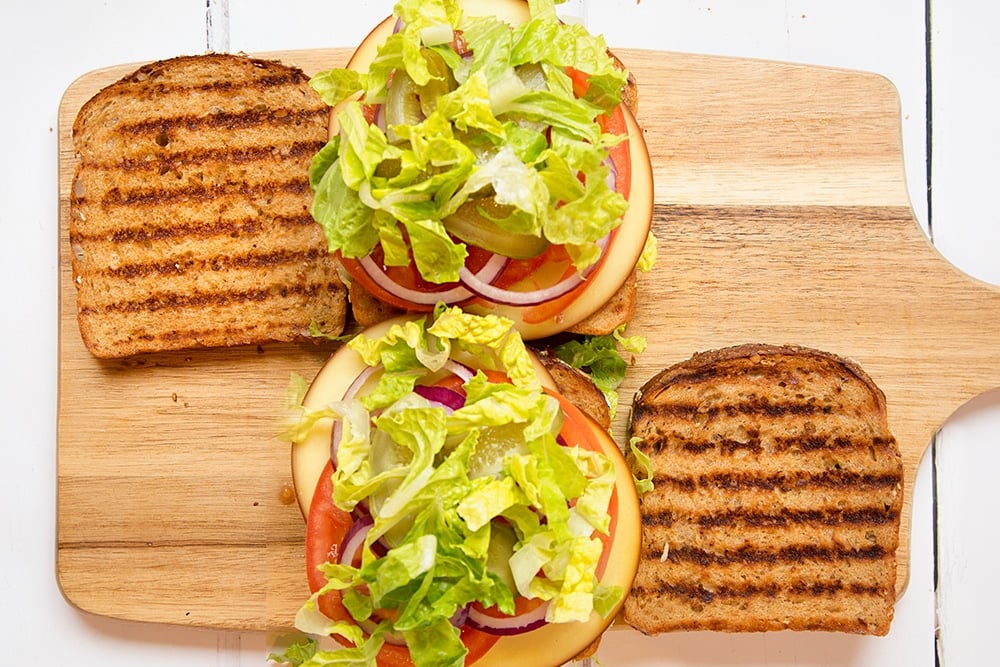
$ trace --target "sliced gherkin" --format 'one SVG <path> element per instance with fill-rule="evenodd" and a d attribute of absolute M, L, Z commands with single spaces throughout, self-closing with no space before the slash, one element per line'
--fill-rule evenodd
<path fill-rule="evenodd" d="M 514 211 L 512 207 L 499 204 L 490 197 L 469 200 L 460 206 L 455 213 L 441 220 L 447 231 L 466 243 L 514 259 L 528 259 L 538 256 L 548 247 L 549 243 L 543 236 L 531 234 L 512 232 L 501 226 L 497 221 L 510 216 Z"/>

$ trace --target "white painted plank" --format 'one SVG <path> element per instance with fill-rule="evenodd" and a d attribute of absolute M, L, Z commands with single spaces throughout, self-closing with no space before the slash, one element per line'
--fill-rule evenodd
<path fill-rule="evenodd" d="M 932 58 L 932 223 L 934 243 L 956 266 L 984 281 L 1000 285 L 1000 221 L 995 207 L 996 157 L 1000 149 L 1000 129 L 995 118 L 1000 99 L 995 82 L 1000 53 L 994 33 L 1000 14 L 1000 6 L 973 0 L 935 0 L 931 10 Z M 993 392 L 971 402 L 950 419 L 939 435 L 937 451 L 939 534 L 938 588 L 941 662 L 947 667 L 984 664 L 994 649 L 995 601 L 1000 594 L 1000 583 L 994 565 L 994 555 L 1000 546 L 1000 538 L 990 524 L 1000 507 L 995 490 L 1000 457 L 996 434 L 1000 431 L 1000 392 Z M 995 324 L 1000 336 L 1000 321 Z"/>

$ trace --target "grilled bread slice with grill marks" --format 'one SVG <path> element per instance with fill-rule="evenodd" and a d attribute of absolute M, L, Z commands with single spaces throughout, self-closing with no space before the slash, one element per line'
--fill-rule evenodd
<path fill-rule="evenodd" d="M 344 326 L 347 295 L 321 229 L 310 216 L 311 194 L 308 179 L 310 160 L 328 139 L 329 109 L 311 88 L 303 71 L 281 63 L 236 55 L 208 54 L 180 57 L 148 64 L 97 93 L 81 109 L 72 128 L 77 164 L 71 196 L 70 238 L 80 329 L 85 344 L 96 357 L 116 357 L 172 349 L 225 346 L 303 339 L 313 322 L 325 333 L 339 334 Z"/>
<path fill-rule="evenodd" d="M 636 394 L 629 427 L 637 447 L 651 458 L 653 490 L 641 496 L 643 536 L 639 570 L 624 610 L 626 622 L 645 633 L 681 630 L 755 631 L 783 630 L 821 630 L 883 635 L 889 630 L 895 602 L 896 560 L 902 499 L 902 461 L 888 424 L 884 396 L 860 366 L 829 353 L 793 346 L 744 345 L 699 354 L 656 375 Z"/>

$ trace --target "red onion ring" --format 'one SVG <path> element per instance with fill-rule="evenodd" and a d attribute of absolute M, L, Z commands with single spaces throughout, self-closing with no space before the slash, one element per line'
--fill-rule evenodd
<path fill-rule="evenodd" d="M 386 131 L 387 127 L 385 111 L 385 104 L 380 104 L 376 106 L 373 122 L 374 125 L 384 132 Z"/>
<path fill-rule="evenodd" d="M 450 412 L 461 408 L 465 403 L 465 397 L 460 393 L 446 387 L 422 385 L 419 385 L 414 388 L 414 392 L 431 402 L 439 405 L 445 408 Z"/>
<path fill-rule="evenodd" d="M 608 158 L 603 162 L 609 167 L 609 172 L 606 178 L 606 183 L 611 191 L 617 191 L 617 185 L 618 171 L 612 159 Z"/>
<path fill-rule="evenodd" d="M 331 434 L 331 453 L 330 451 L 331 460 L 336 468 L 339 445 L 342 438 L 342 420 L 337 418 L 334 422 Z"/>
<path fill-rule="evenodd" d="M 445 362 L 443 369 L 444 368 L 449 371 L 454 375 L 466 382 L 474 376 L 475 372 L 467 366 L 451 359 Z"/>
<path fill-rule="evenodd" d="M 480 269 L 474 275 L 481 280 L 491 283 L 496 280 L 506 267 L 511 259 L 498 253 L 493 253 Z"/>
<path fill-rule="evenodd" d="M 597 260 L 582 272 L 578 272 L 548 287 L 529 291 L 516 291 L 498 287 L 488 282 L 484 281 L 477 275 L 464 269 L 460 269 L 460 279 L 463 285 L 478 296 L 495 303 L 516 306 L 532 306 L 551 301 L 569 292 L 584 282 L 596 268 L 601 261 Z M 610 233 L 597 242 L 602 255 L 607 251 Z"/>
<path fill-rule="evenodd" d="M 352 382 L 343 395 L 342 400 L 352 400 L 377 370 L 378 371 L 382 370 L 382 366 L 376 366 L 372 367 L 366 367 Z M 342 419 L 338 419 L 334 422 L 331 434 L 331 459 L 336 467 L 338 446 L 342 436 Z"/>
<path fill-rule="evenodd" d="M 337 558 L 338 563 L 345 565 L 352 565 L 373 525 L 373 518 L 367 513 L 353 516 L 354 520 L 341 544 Z M 385 632 L 383 637 L 387 644 L 405 645 L 405 641 L 402 636 L 392 632 Z M 372 618 L 357 623 L 369 635 L 376 630 L 377 624 Z"/>
<path fill-rule="evenodd" d="M 460 627 L 466 624 L 468 617 L 469 609 L 471 605 L 466 605 L 466 606 L 456 611 L 454 615 L 451 617 L 450 622 L 456 627 Z"/>
<path fill-rule="evenodd" d="M 426 292 L 405 287 L 393 280 L 388 274 L 381 270 L 377 263 L 369 255 L 358 259 L 359 263 L 372 280 L 383 289 L 397 297 L 418 305 L 433 305 L 439 302 L 452 304 L 472 298 L 473 293 L 464 286 L 460 284 L 447 290 Z M 494 253 L 478 271 L 473 273 L 463 267 L 462 271 L 478 280 L 490 283 L 501 273 L 509 261 L 507 257 Z"/>
<path fill-rule="evenodd" d="M 361 515 L 356 517 L 345 535 L 344 539 L 341 544 L 337 556 L 337 562 L 344 565 L 352 565 L 373 524 L 373 518 L 367 515 Z"/>
<path fill-rule="evenodd" d="M 342 400 L 351 400 L 356 397 L 360 390 L 376 371 L 382 370 L 382 366 L 369 366 L 359 374 L 345 392 Z"/>
<path fill-rule="evenodd" d="M 447 290 L 426 292 L 405 287 L 390 278 L 388 274 L 381 270 L 369 254 L 359 259 L 359 263 L 368 275 L 378 286 L 397 297 L 415 304 L 424 305 L 433 305 L 439 302 L 450 304 L 465 300 L 472 296 L 468 289 L 461 285 L 456 286 Z"/>
<path fill-rule="evenodd" d="M 467 624 L 476 629 L 493 635 L 516 635 L 536 629 L 546 623 L 546 613 L 549 605 L 547 601 L 522 614 L 511 616 L 502 616 L 498 617 L 489 615 L 480 610 L 476 605 L 470 605 L 468 615 Z"/>

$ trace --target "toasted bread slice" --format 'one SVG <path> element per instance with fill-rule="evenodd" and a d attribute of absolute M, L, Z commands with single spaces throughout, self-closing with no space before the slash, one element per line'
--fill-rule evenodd
<path fill-rule="evenodd" d="M 320 228 L 310 217 L 309 163 L 328 138 L 329 108 L 310 87 L 303 71 L 278 62 L 233 55 L 210 54 L 180 57 L 148 64 L 99 92 L 81 108 L 72 129 L 77 165 L 71 196 L 70 243 L 81 335 L 88 349 L 97 357 L 119 357 L 146 352 L 206 346 L 211 347 L 304 339 L 312 322 L 326 333 L 337 334 L 344 328 L 346 293 Z"/>
<path fill-rule="evenodd" d="M 893 615 L 902 493 L 902 463 L 897 444 L 888 426 L 884 395 L 858 365 L 825 352 L 793 346 L 745 345 L 701 353 L 654 376 L 636 395 L 629 427 L 639 449 L 651 457 L 653 489 L 642 496 L 643 544 L 638 574 L 624 609 L 624 620 L 646 634 L 677 630 L 760 631 L 791 629 L 886 635 Z"/>

